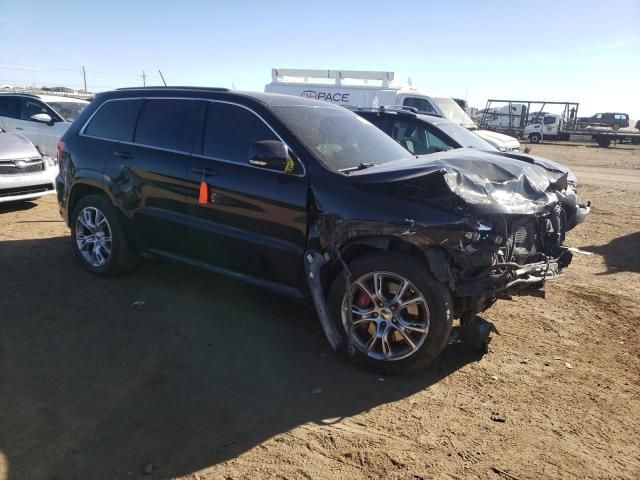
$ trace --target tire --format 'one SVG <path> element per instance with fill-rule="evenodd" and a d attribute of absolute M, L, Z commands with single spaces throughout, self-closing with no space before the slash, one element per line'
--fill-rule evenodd
<path fill-rule="evenodd" d="M 533 133 L 529 135 L 529 139 L 531 143 L 540 143 L 540 142 L 542 139 L 541 135 L 538 133 Z"/>
<path fill-rule="evenodd" d="M 365 255 L 356 259 L 349 264 L 352 282 L 352 300 L 355 308 L 366 313 L 356 318 L 359 323 L 353 330 L 354 360 L 379 373 L 394 374 L 425 367 L 431 363 L 447 345 L 452 325 L 452 297 L 446 286 L 436 280 L 429 271 L 427 265 L 410 256 L 394 253 L 382 252 Z M 344 277 L 340 273 L 330 288 L 328 300 L 333 319 L 346 344 L 348 335 L 346 308 L 347 302 Z M 374 273 L 383 280 L 382 297 L 386 293 L 385 303 L 376 305 L 373 300 L 381 298 L 374 293 L 373 283 Z M 393 303 L 391 296 L 397 296 L 402 281 L 408 282 L 404 294 L 400 296 L 400 302 Z M 355 282 L 366 286 L 372 296 L 365 293 Z M 366 343 L 373 345 L 372 351 L 367 354 Z M 410 303 L 405 308 L 398 305 L 403 302 Z M 386 358 L 383 339 L 387 340 Z M 371 321 L 363 318 L 375 316 Z M 377 332 L 383 333 L 378 337 Z"/>
<path fill-rule="evenodd" d="M 102 194 L 93 194 L 81 198 L 75 206 L 70 220 L 72 244 L 75 253 L 82 264 L 89 272 L 102 276 L 112 276 L 127 272 L 137 265 L 138 259 L 128 244 L 124 229 L 117 212 L 106 195 Z"/>
<path fill-rule="evenodd" d="M 600 148 L 607 148 L 610 146 L 611 142 L 612 141 L 608 138 L 606 138 L 598 137 L 596 140 Z"/>
<path fill-rule="evenodd" d="M 631 141 L 632 143 L 632 144 L 636 145 L 640 145 L 640 137 L 633 137 Z"/>
<path fill-rule="evenodd" d="M 613 130 L 617 130 L 620 129 L 621 125 L 620 127 L 620 124 L 616 124 L 618 123 L 614 124 L 613 123 L 612 128 Z"/>

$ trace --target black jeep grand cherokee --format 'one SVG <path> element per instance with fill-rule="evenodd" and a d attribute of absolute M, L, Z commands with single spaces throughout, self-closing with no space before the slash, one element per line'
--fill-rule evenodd
<path fill-rule="evenodd" d="M 572 259 L 563 243 L 565 232 L 584 219 L 589 208 L 578 205 L 573 174 L 563 167 L 537 157 L 462 149 L 415 157 L 370 123 L 342 107 L 296 97 L 199 88 L 169 88 L 122 89 L 98 95 L 61 139 L 58 150 L 61 172 L 57 180 L 60 211 L 71 229 L 74 251 L 87 270 L 104 276 L 128 271 L 141 253 L 185 262 L 296 297 L 311 298 L 332 348 L 345 347 L 358 359 L 389 372 L 428 364 L 446 347 L 454 317 L 465 321 L 492 305 L 500 294 L 530 293 L 540 289 L 548 278 L 557 277 Z"/>

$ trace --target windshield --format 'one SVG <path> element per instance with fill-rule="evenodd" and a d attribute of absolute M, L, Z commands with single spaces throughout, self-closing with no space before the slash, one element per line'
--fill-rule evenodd
<path fill-rule="evenodd" d="M 463 126 L 454 123 L 445 122 L 434 125 L 450 137 L 462 147 L 474 148 L 484 150 L 496 150 L 493 146 L 483 139 Z"/>
<path fill-rule="evenodd" d="M 284 122 L 299 138 L 326 166 L 335 171 L 370 165 L 377 165 L 395 160 L 410 158 L 411 154 L 391 138 L 372 124 L 346 109 L 341 107 L 330 107 L 297 105 L 295 106 L 276 106 L 272 108 Z"/>
<path fill-rule="evenodd" d="M 78 117 L 81 112 L 88 104 L 83 102 L 48 102 L 48 105 L 52 107 L 65 121 L 72 122 Z"/>
<path fill-rule="evenodd" d="M 471 128 L 476 127 L 474 122 L 467 114 L 452 98 L 442 97 L 432 98 L 442 113 L 445 118 L 466 128 Z"/>

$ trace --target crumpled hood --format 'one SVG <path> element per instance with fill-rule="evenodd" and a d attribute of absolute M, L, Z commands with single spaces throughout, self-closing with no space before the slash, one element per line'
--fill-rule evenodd
<path fill-rule="evenodd" d="M 446 184 L 447 189 L 461 199 L 478 213 L 495 214 L 499 213 L 514 214 L 532 214 L 541 211 L 554 204 L 565 200 L 568 185 L 577 183 L 569 169 L 552 161 L 530 155 L 507 153 L 492 153 L 471 149 L 457 149 L 455 150 L 390 162 L 351 173 L 350 178 L 356 183 L 369 184 L 368 190 L 375 190 L 374 184 L 395 184 L 399 183 L 419 188 L 425 193 L 442 191 L 442 181 Z M 451 205 L 451 202 L 441 202 L 443 194 L 431 196 L 433 202 Z M 571 189 L 572 203 L 575 203 L 575 192 Z"/>
<path fill-rule="evenodd" d="M 22 135 L 16 133 L 0 131 L 0 161 L 24 159 L 40 158 L 40 154 L 32 143 Z"/>

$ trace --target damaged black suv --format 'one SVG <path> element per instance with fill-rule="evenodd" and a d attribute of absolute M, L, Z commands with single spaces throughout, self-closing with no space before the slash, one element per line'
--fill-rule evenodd
<path fill-rule="evenodd" d="M 71 229 L 72 244 L 78 258 L 91 273 L 110 276 L 132 268 L 141 253 L 180 261 L 293 296 L 311 299 L 332 348 L 345 348 L 357 359 L 388 372 L 423 366 L 433 360 L 447 344 L 454 319 L 468 322 L 503 295 L 533 293 L 570 264 L 571 254 L 563 244 L 566 232 L 585 219 L 589 208 L 578 204 L 575 178 L 566 168 L 538 157 L 460 149 L 415 157 L 373 125 L 342 107 L 291 96 L 235 92 L 217 89 L 167 87 L 123 90 L 98 94 L 57 145 L 61 171 L 56 183 L 61 213 Z"/>

